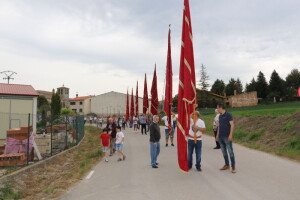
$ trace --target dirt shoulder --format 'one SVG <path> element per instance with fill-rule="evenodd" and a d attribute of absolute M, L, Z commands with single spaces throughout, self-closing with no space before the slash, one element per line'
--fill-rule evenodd
<path fill-rule="evenodd" d="M 234 138 L 234 142 L 242 144 L 248 147 L 272 153 L 289 158 L 295 160 L 300 161 L 300 112 L 288 115 L 274 116 L 234 116 L 235 124 Z M 209 116 L 210 117 L 204 117 L 206 124 L 208 124 L 208 133 L 213 134 L 211 130 L 213 128 L 209 125 L 212 123 L 213 117 Z"/>
<path fill-rule="evenodd" d="M 77 149 L 73 151 L 66 154 L 65 156 L 58 159 L 44 168 L 40 168 L 31 172 L 25 174 L 16 179 L 12 182 L 10 184 L 14 191 L 21 195 L 19 199 L 31 200 L 52 199 L 57 197 L 65 193 L 68 188 L 75 183 L 82 179 L 83 176 L 97 163 L 101 160 L 102 156 L 102 152 L 100 142 L 99 134 L 101 130 L 94 127 L 86 127 L 85 138 Z"/>

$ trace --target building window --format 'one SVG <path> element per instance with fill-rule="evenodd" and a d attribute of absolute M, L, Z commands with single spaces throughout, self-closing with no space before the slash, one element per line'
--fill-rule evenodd
<path fill-rule="evenodd" d="M 69 94 L 69 90 L 67 89 L 66 88 L 65 94 Z"/>
<path fill-rule="evenodd" d="M 80 105 L 83 105 L 83 102 L 81 100 Z"/>
<path fill-rule="evenodd" d="M 79 112 L 83 112 L 83 109 L 79 109 Z"/>
<path fill-rule="evenodd" d="M 73 110 L 76 114 L 77 110 L 78 109 L 72 109 L 72 112 Z"/>
<path fill-rule="evenodd" d="M 70 102 L 70 105 L 76 105 L 76 102 Z"/>

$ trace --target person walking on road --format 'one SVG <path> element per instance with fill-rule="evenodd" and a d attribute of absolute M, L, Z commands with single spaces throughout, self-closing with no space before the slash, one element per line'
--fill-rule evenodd
<path fill-rule="evenodd" d="M 161 137 L 159 123 L 158 125 L 159 120 L 159 116 L 155 115 L 153 117 L 153 122 L 150 126 L 150 146 L 151 164 L 152 168 L 158 168 L 157 158 L 160 152 L 160 139 Z"/>
<path fill-rule="evenodd" d="M 105 128 L 104 127 L 103 132 L 100 136 L 100 138 L 102 142 L 102 151 L 105 155 L 105 162 L 108 162 L 108 152 L 110 144 L 110 135 L 108 134 L 108 130 Z"/>
<path fill-rule="evenodd" d="M 173 128 L 173 118 L 171 115 L 171 127 L 169 127 L 169 121 L 168 116 L 163 116 L 165 117 L 162 117 L 163 122 L 164 120 L 165 128 L 165 136 L 166 142 L 165 146 L 168 147 L 168 141 L 170 137 L 171 142 L 171 146 L 174 146 L 173 141 L 174 136 L 174 132 L 175 130 Z M 171 130 L 171 132 L 168 131 Z"/>
<path fill-rule="evenodd" d="M 144 131 L 145 131 L 145 135 L 147 135 L 147 128 L 146 130 L 147 126 L 146 128 L 147 123 L 147 119 L 145 114 L 142 114 L 142 116 L 140 116 L 141 130 L 142 136 Z"/>
<path fill-rule="evenodd" d="M 216 109 L 215 112 L 216 115 L 214 119 L 213 126 L 213 130 L 215 137 L 216 143 L 216 147 L 213 148 L 215 149 L 220 149 L 220 145 L 218 141 L 216 139 L 218 130 L 219 122 L 219 117 L 220 115 L 218 109 Z"/>
<path fill-rule="evenodd" d="M 116 136 L 116 150 L 119 155 L 119 157 L 118 161 L 126 160 L 125 159 L 126 157 L 124 153 L 123 152 L 123 147 L 125 139 L 123 138 L 125 138 L 124 134 L 121 130 L 121 128 L 122 127 L 118 126 L 116 128 L 117 133 Z"/>
<path fill-rule="evenodd" d="M 224 105 L 222 104 L 218 104 L 217 108 L 220 114 L 219 119 L 219 124 L 218 131 L 216 139 L 219 141 L 222 152 L 225 161 L 225 165 L 219 170 L 226 170 L 230 168 L 229 163 L 228 154 L 228 152 L 230 157 L 232 170 L 231 169 L 232 174 L 237 172 L 235 166 L 235 158 L 233 150 L 233 146 L 232 141 L 233 137 L 234 123 L 232 115 L 226 111 Z"/>
<path fill-rule="evenodd" d="M 112 154 L 115 153 L 115 149 L 116 133 L 116 124 L 114 122 L 113 118 L 109 118 L 108 121 L 108 123 L 106 127 L 107 128 L 110 135 L 110 156 L 114 155 Z"/>
<path fill-rule="evenodd" d="M 205 130 L 206 132 L 206 129 L 204 121 L 200 119 L 200 113 L 197 111 L 195 111 L 191 116 L 190 128 L 189 132 L 188 141 L 188 161 L 189 169 L 191 169 L 193 164 L 193 153 L 195 149 L 196 159 L 196 168 L 198 171 L 202 171 L 201 166 L 201 162 L 202 142 L 202 135 Z M 196 136 L 196 141 L 195 139 Z"/>

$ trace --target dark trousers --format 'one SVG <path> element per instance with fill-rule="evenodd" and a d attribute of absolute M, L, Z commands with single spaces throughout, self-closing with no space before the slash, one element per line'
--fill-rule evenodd
<path fill-rule="evenodd" d="M 141 132 L 143 135 L 143 130 L 145 130 L 145 134 L 147 134 L 146 124 L 141 124 Z"/>
<path fill-rule="evenodd" d="M 216 141 L 216 147 L 219 148 L 220 148 L 220 145 L 218 141 Z M 215 139 L 217 135 L 217 131 L 214 131 Z"/>

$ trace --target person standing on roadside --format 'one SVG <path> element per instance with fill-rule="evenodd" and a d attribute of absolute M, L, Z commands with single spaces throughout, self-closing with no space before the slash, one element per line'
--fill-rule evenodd
<path fill-rule="evenodd" d="M 202 135 L 205 130 L 206 132 L 206 129 L 204 121 L 200 119 L 200 113 L 197 111 L 195 111 L 191 116 L 191 120 L 189 133 L 188 140 L 188 161 L 189 169 L 191 169 L 193 164 L 193 153 L 195 149 L 196 159 L 196 167 L 197 171 L 202 171 L 201 167 L 201 163 L 202 143 Z M 196 140 L 195 142 L 195 138 L 196 136 Z"/>
<path fill-rule="evenodd" d="M 110 135 L 108 134 L 108 130 L 105 128 L 104 127 L 103 132 L 100 136 L 100 138 L 102 142 L 102 151 L 105 155 L 105 162 L 108 162 L 108 152 L 110 144 Z"/>
<path fill-rule="evenodd" d="M 125 138 L 124 134 L 121 130 L 121 128 L 122 127 L 118 126 L 116 128 L 117 133 L 116 136 L 116 150 L 119 155 L 119 157 L 118 161 L 122 161 L 122 160 L 124 161 L 126 157 L 123 151 L 124 139 Z"/>
<path fill-rule="evenodd" d="M 160 139 L 161 137 L 159 123 L 158 125 L 159 120 L 159 116 L 155 115 L 153 117 L 153 122 L 150 126 L 150 148 L 151 164 L 152 168 L 158 168 L 157 158 L 160 152 Z"/>
<path fill-rule="evenodd" d="M 218 141 L 216 139 L 218 130 L 219 122 L 219 117 L 220 115 L 218 109 L 216 109 L 215 112 L 216 115 L 214 119 L 213 126 L 213 130 L 215 137 L 216 143 L 216 147 L 213 148 L 215 149 L 220 149 L 220 145 Z"/>
<path fill-rule="evenodd" d="M 107 129 L 109 134 L 110 134 L 110 156 L 114 155 L 112 154 L 115 153 L 115 149 L 116 133 L 116 128 L 117 126 L 114 121 L 113 118 L 109 118 L 108 121 L 106 128 Z"/>
<path fill-rule="evenodd" d="M 234 127 L 234 123 L 232 115 L 226 111 L 224 105 L 222 104 L 218 104 L 217 108 L 220 114 L 219 119 L 219 124 L 217 136 L 216 138 L 220 145 L 225 162 L 225 165 L 219 170 L 226 170 L 230 168 L 229 163 L 228 154 L 228 152 L 230 157 L 232 170 L 231 171 L 232 173 L 236 173 L 235 161 L 235 157 L 234 155 L 232 142 L 233 136 Z"/>
<path fill-rule="evenodd" d="M 143 136 L 143 129 L 145 131 L 145 135 L 147 135 L 147 131 L 146 127 L 147 123 L 147 119 L 145 114 L 142 114 L 140 118 L 141 128 L 141 132 Z"/>
<path fill-rule="evenodd" d="M 165 136 L 166 142 L 165 146 L 168 147 L 168 141 L 170 137 L 171 142 L 171 146 L 174 146 L 173 139 L 174 138 L 173 119 L 172 114 L 171 117 L 171 127 L 169 127 L 169 120 L 167 115 L 163 117 L 162 118 L 163 122 L 164 120 L 165 126 Z"/>

